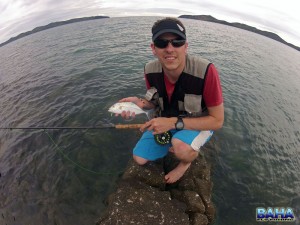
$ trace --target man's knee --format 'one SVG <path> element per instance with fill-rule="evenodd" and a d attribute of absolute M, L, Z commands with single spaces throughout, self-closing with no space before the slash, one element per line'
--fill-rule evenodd
<path fill-rule="evenodd" d="M 148 161 L 148 160 L 138 156 L 134 155 L 133 154 L 133 158 L 137 164 L 142 165 L 146 164 Z"/>
<path fill-rule="evenodd" d="M 192 162 L 198 155 L 199 154 L 198 151 L 196 151 L 189 145 L 181 141 L 177 141 L 173 143 L 173 147 L 175 156 L 180 160 L 188 162 Z"/>
<path fill-rule="evenodd" d="M 186 162 L 191 162 L 195 159 L 197 158 L 199 153 L 196 151 L 192 149 L 183 149 L 181 150 L 175 151 L 175 156 L 180 160 Z"/>

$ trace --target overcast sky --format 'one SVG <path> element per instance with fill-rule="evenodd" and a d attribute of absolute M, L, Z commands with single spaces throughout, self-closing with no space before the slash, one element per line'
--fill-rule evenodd
<path fill-rule="evenodd" d="M 46 25 L 52 22 L 81 17 L 103 15 L 111 17 L 128 16 L 178 16 L 183 14 L 200 15 L 211 15 L 218 19 L 225 20 L 229 22 L 240 22 L 264 30 L 276 33 L 286 41 L 298 46 L 300 46 L 300 15 L 297 0 L 286 0 L 282 1 L 276 0 L 180 0 L 0 0 L 0 43 L 23 32 L 31 30 L 36 27 Z"/>

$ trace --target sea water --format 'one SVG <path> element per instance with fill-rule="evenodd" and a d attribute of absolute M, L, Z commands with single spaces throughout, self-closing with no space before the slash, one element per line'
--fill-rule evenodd
<path fill-rule="evenodd" d="M 213 62 L 219 71 L 223 92 L 225 111 L 225 120 L 223 128 L 217 131 L 210 142 L 214 147 L 214 151 L 204 154 L 209 155 L 212 164 L 213 200 L 217 210 L 215 225 L 250 225 L 255 224 L 256 207 L 291 207 L 299 219 L 300 215 L 300 129 L 300 52 L 266 37 L 240 29 L 213 23 L 186 19 L 181 19 L 186 26 L 189 45 L 189 53 L 199 55 Z M 126 96 L 135 96 L 142 97 L 145 93 L 143 69 L 145 63 L 154 58 L 150 49 L 151 35 L 151 27 L 156 17 L 127 17 L 95 20 L 65 25 L 36 33 L 13 42 L 0 48 L 0 127 L 56 126 L 100 126 L 104 124 L 145 122 L 147 118 L 139 115 L 134 121 L 128 122 L 110 115 L 107 111 L 111 105 Z M 117 182 L 131 157 L 131 151 L 141 134 L 138 130 L 101 129 L 95 130 L 0 130 L 0 224 L 93 224 L 104 213 L 106 197 L 115 190 Z"/>

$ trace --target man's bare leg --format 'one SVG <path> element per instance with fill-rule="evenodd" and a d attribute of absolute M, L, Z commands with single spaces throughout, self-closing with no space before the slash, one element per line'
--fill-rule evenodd
<path fill-rule="evenodd" d="M 169 148 L 169 152 L 174 153 L 174 149 L 173 146 Z"/>
<path fill-rule="evenodd" d="M 148 161 L 148 160 L 138 156 L 134 155 L 133 154 L 133 158 L 136 163 L 140 165 L 143 165 L 147 163 Z"/>
<path fill-rule="evenodd" d="M 173 183 L 179 180 L 184 174 L 191 164 L 191 162 L 186 163 L 181 161 L 177 166 L 176 168 L 171 171 L 166 175 L 165 176 L 166 183 Z"/>
<path fill-rule="evenodd" d="M 191 164 L 192 161 L 198 156 L 198 152 L 194 150 L 188 145 L 181 141 L 177 139 L 173 139 L 172 142 L 173 147 L 170 149 L 175 155 L 180 161 L 176 168 L 175 168 L 167 174 L 165 176 L 166 183 L 173 183 L 179 180 L 184 174 Z"/>

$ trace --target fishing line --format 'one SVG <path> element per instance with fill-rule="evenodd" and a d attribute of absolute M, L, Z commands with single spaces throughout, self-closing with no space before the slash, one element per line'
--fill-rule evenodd
<path fill-rule="evenodd" d="M 65 154 L 61 148 L 61 147 L 58 146 L 50 134 L 45 130 L 43 130 L 46 135 L 47 135 L 51 142 L 55 147 L 55 151 L 56 150 L 68 161 L 76 167 L 79 168 L 84 171 L 98 175 L 109 175 L 120 174 L 124 172 L 125 171 L 115 171 L 111 172 L 95 171 L 87 168 L 71 159 L 67 154 Z"/>
<path fill-rule="evenodd" d="M 47 131 L 48 130 L 89 130 L 106 129 L 110 128 L 121 129 L 133 129 L 140 128 L 141 124 L 105 124 L 101 126 L 94 126 L 72 127 L 54 127 L 38 126 L 32 127 L 34 126 L 24 127 L 0 127 L 0 130 L 39 130 L 43 131 L 47 135 L 51 142 L 54 146 L 56 151 L 61 154 L 64 158 L 76 167 L 86 172 L 87 172 L 98 175 L 109 175 L 120 174 L 124 172 L 125 171 L 113 171 L 109 172 L 97 171 L 92 170 L 78 163 L 71 159 L 68 155 L 64 153 L 60 146 L 58 146 L 52 137 Z"/>
<path fill-rule="evenodd" d="M 89 126 L 79 127 L 51 127 L 41 126 L 31 127 L 33 126 L 25 127 L 0 127 L 0 130 L 42 130 L 48 137 L 51 142 L 54 146 L 56 151 L 58 152 L 68 161 L 76 167 L 84 171 L 98 175 L 107 175 L 120 174 L 124 172 L 124 171 L 105 172 L 101 171 L 95 171 L 85 167 L 71 159 L 68 155 L 64 153 L 60 146 L 58 146 L 52 137 L 47 131 L 48 130 L 76 130 L 105 129 L 109 128 L 122 129 L 135 129 L 139 128 L 143 125 L 141 124 L 104 124 L 106 125 L 98 126 L 93 126 L 87 127 Z M 171 132 L 165 132 L 161 134 L 154 135 L 154 138 L 155 142 L 161 145 L 169 144 L 171 141 L 172 136 Z"/>

